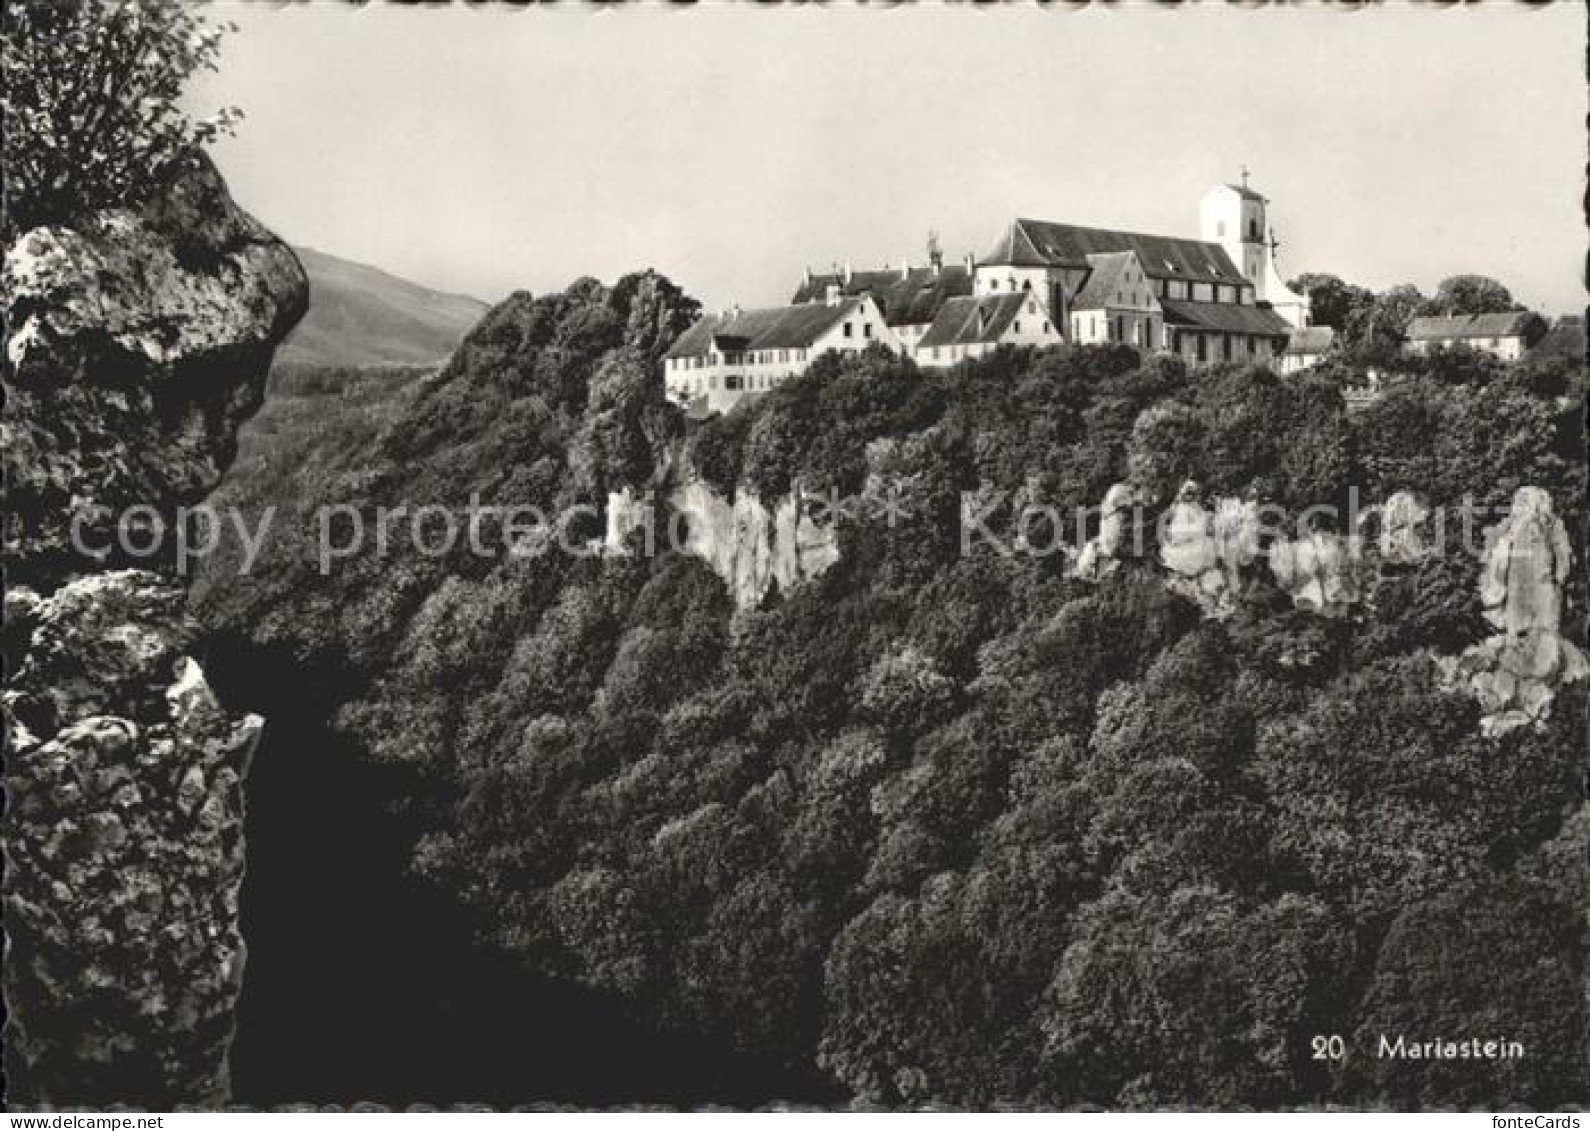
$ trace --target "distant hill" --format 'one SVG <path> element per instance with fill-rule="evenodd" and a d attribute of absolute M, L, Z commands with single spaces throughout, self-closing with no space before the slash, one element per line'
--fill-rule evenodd
<path fill-rule="evenodd" d="M 428 365 L 447 358 L 467 331 L 489 307 L 486 303 L 468 296 L 434 291 L 376 268 L 306 248 L 296 248 L 310 281 L 310 304 L 306 316 L 276 353 L 276 365 L 323 365 L 345 367 Z"/>

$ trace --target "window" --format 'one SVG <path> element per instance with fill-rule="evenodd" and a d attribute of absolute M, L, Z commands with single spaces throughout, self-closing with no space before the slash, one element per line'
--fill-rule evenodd
<path fill-rule="evenodd" d="M 1125 340 L 1124 316 L 1117 315 L 1115 321 L 1115 329 L 1114 340 L 1121 341 Z"/>
<path fill-rule="evenodd" d="M 717 374 L 711 374 L 708 379 L 708 387 L 715 390 L 717 387 Z"/>
<path fill-rule="evenodd" d="M 1196 357 L 1199 362 L 1207 361 L 1207 346 L 1205 334 L 1195 334 L 1196 352 Z"/>
<path fill-rule="evenodd" d="M 1259 223 L 1257 218 L 1249 218 L 1249 236 L 1250 240 L 1256 240 L 1260 238 Z"/>
<path fill-rule="evenodd" d="M 1233 358 L 1234 350 L 1232 336 L 1229 332 L 1223 335 L 1223 351 L 1224 359 L 1228 361 Z"/>
<path fill-rule="evenodd" d="M 872 336 L 872 326 L 870 322 L 863 323 L 863 337 L 870 339 Z"/>
<path fill-rule="evenodd" d="M 725 390 L 735 391 L 742 389 L 743 383 L 741 375 L 737 374 L 730 374 L 725 376 Z"/>
<path fill-rule="evenodd" d="M 1042 323 L 1042 329 L 1045 334 L 1052 332 L 1050 323 L 1047 320 Z"/>
<path fill-rule="evenodd" d="M 850 339 L 853 335 L 853 327 L 851 322 L 847 321 L 843 325 L 843 336 Z"/>
<path fill-rule="evenodd" d="M 1030 280 L 1023 282 L 1022 286 L 1022 290 L 1029 292 L 1033 289 L 1032 288 Z"/>
<path fill-rule="evenodd" d="M 1018 334 L 1021 333 L 1021 323 L 1019 319 L 1014 322 L 1013 327 L 1014 332 Z"/>

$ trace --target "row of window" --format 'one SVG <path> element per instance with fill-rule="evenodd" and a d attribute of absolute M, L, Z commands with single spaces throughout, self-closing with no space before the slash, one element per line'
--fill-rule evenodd
<path fill-rule="evenodd" d="M 788 377 L 790 373 L 774 373 L 752 374 L 729 373 L 722 374 L 721 389 L 728 391 L 767 390 Z M 675 388 L 677 393 L 692 394 L 715 391 L 720 388 L 720 374 L 711 373 L 704 376 L 682 379 Z"/>
<path fill-rule="evenodd" d="M 1192 282 L 1188 280 L 1161 279 L 1156 282 L 1148 280 L 1139 273 L 1128 270 L 1125 277 L 1128 282 L 1149 282 L 1151 292 L 1162 298 L 1223 303 L 1252 303 L 1252 287 L 1228 284 Z M 1130 301 L 1138 305 L 1147 305 L 1146 293 L 1133 289 L 1129 298 L 1124 290 L 1117 290 L 1117 301 L 1123 303 Z M 1032 290 L 1031 280 L 1023 280 L 1019 285 L 1014 277 L 1004 279 L 1005 286 L 1010 292 Z M 1001 289 L 1001 279 L 991 276 L 988 280 L 988 290 L 995 293 Z"/>

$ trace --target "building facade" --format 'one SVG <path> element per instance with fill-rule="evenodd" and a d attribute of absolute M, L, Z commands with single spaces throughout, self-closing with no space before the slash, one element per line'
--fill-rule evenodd
<path fill-rule="evenodd" d="M 1412 319 L 1407 332 L 1406 351 L 1415 355 L 1426 355 L 1437 350 L 1463 347 L 1489 353 L 1505 361 L 1517 361 L 1547 333 L 1548 327 L 1544 319 L 1530 311 L 1476 315 L 1422 316 Z"/>
<path fill-rule="evenodd" d="M 821 302 L 752 310 L 734 310 L 703 316 L 675 342 L 664 358 L 664 379 L 668 396 L 696 416 L 727 411 L 746 396 L 764 393 L 805 370 L 816 358 L 829 351 L 858 352 L 877 343 L 902 353 L 900 340 L 889 327 L 876 302 L 868 294 L 846 299 L 835 294 Z"/>
<path fill-rule="evenodd" d="M 920 367 L 939 368 L 951 366 L 961 361 L 982 356 L 1002 346 L 1045 346 L 1057 344 L 1065 340 L 1053 323 L 1045 306 L 1033 294 L 960 295 L 945 302 L 928 329 L 917 341 L 912 354 Z"/>

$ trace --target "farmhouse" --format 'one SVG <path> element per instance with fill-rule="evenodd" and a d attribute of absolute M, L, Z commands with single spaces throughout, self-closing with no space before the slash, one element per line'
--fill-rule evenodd
<path fill-rule="evenodd" d="M 745 395 L 763 393 L 804 370 L 817 357 L 830 350 L 857 352 L 877 343 L 901 353 L 901 345 L 870 294 L 848 299 L 834 294 L 822 302 L 753 310 L 736 309 L 702 317 L 676 341 L 664 358 L 665 387 L 670 398 L 697 414 L 728 411 Z"/>
<path fill-rule="evenodd" d="M 1541 316 L 1529 312 L 1417 317 L 1409 324 L 1406 346 L 1407 352 L 1423 356 L 1434 350 L 1464 347 L 1492 354 L 1504 360 L 1515 361 L 1547 334 L 1548 327 Z"/>

